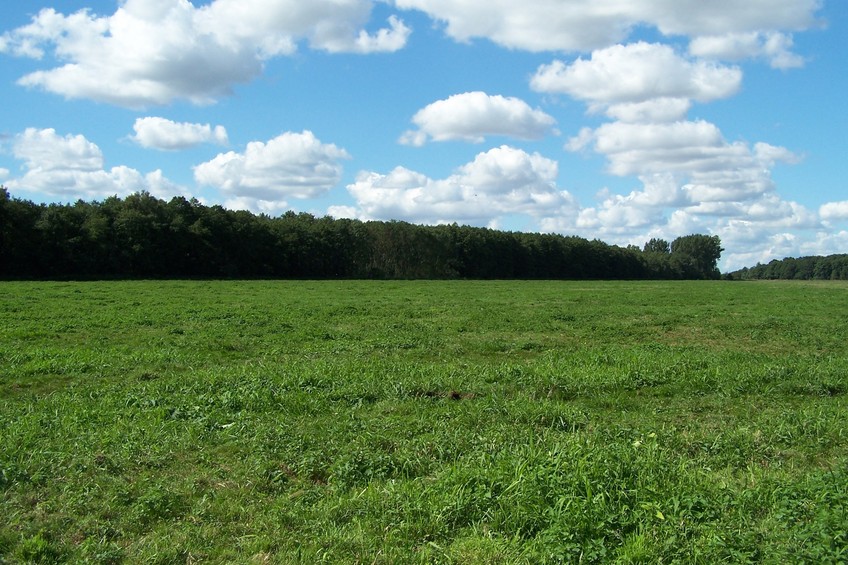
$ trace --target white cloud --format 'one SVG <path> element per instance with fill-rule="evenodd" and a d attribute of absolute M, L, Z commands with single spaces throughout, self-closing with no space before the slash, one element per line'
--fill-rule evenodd
<path fill-rule="evenodd" d="M 682 120 L 687 114 L 691 106 L 691 101 L 685 98 L 673 98 L 661 97 L 655 99 L 638 102 L 614 104 L 609 106 L 606 111 L 606 115 L 615 120 L 625 122 L 641 122 L 646 123 L 669 122 Z"/>
<path fill-rule="evenodd" d="M 217 187 L 233 198 L 249 198 L 271 202 L 283 201 L 287 198 L 312 198 L 327 192 L 340 181 L 342 170 L 340 160 L 351 158 L 347 152 L 333 144 L 324 144 L 308 130 L 301 133 L 287 132 L 265 143 L 257 141 L 248 144 L 244 153 L 229 152 L 220 154 L 210 161 L 197 165 L 194 169 L 195 178 L 199 184 Z"/>
<path fill-rule="evenodd" d="M 389 27 L 378 30 L 375 34 L 370 34 L 363 29 L 370 17 L 372 2 L 368 0 L 313 0 L 306 2 L 299 0 L 213 0 L 209 5 L 197 10 L 199 30 L 209 31 L 225 44 L 258 46 L 262 55 L 269 56 L 291 54 L 297 50 L 297 42 L 304 38 L 313 48 L 335 53 L 344 52 L 365 54 L 376 52 L 395 51 L 404 47 L 411 31 L 401 20 L 394 16 L 388 18 Z"/>
<path fill-rule="evenodd" d="M 185 192 L 182 188 L 166 179 L 159 170 L 144 175 L 137 170 L 124 166 L 118 166 L 105 170 L 103 155 L 99 147 L 81 135 L 60 136 L 52 129 L 41 129 L 29 128 L 15 138 L 13 145 L 13 156 L 24 163 L 25 174 L 8 182 L 11 189 L 39 192 L 67 199 L 85 198 L 94 199 L 114 195 L 125 195 L 135 192 L 145 190 L 156 196 L 166 198 Z"/>
<path fill-rule="evenodd" d="M 848 248 L 848 231 L 844 230 L 837 231 L 839 232 L 821 231 L 816 233 L 815 239 L 808 241 L 802 243 L 800 255 L 819 255 L 823 256 L 835 254 L 844 254 Z"/>
<path fill-rule="evenodd" d="M 223 205 L 226 208 L 232 210 L 243 210 L 271 216 L 277 216 L 289 210 L 289 206 L 287 202 L 283 200 L 264 200 L 262 199 L 242 196 L 233 198 L 226 199 Z"/>
<path fill-rule="evenodd" d="M 351 219 L 356 219 L 358 216 L 358 212 L 357 208 L 353 206 L 339 205 L 335 205 L 329 207 L 327 211 L 327 215 L 338 219 L 342 218 Z"/>
<path fill-rule="evenodd" d="M 724 254 L 722 263 L 725 271 L 732 271 L 744 267 L 750 267 L 760 263 L 766 263 L 773 259 L 797 255 L 800 247 L 800 243 L 794 234 L 782 232 L 778 233 L 767 233 L 757 230 L 755 234 L 745 234 L 745 239 L 753 238 L 747 245 L 735 237 L 733 232 L 725 230 L 720 234 L 723 248 L 740 250 Z"/>
<path fill-rule="evenodd" d="M 370 34 L 361 29 L 354 37 L 351 30 L 330 27 L 327 33 L 322 29 L 320 34 L 316 34 L 313 40 L 313 46 L 321 48 L 333 53 L 349 52 L 363 54 L 398 51 L 404 47 L 412 30 L 408 27 L 396 16 L 390 16 L 388 22 L 390 27 L 381 29 L 375 34 Z"/>
<path fill-rule="evenodd" d="M 571 138 L 567 141 L 564 147 L 567 151 L 576 152 L 586 150 L 593 142 L 595 138 L 595 131 L 589 127 L 582 127 L 579 132 L 578 135 Z"/>
<path fill-rule="evenodd" d="M 592 144 L 594 151 L 607 157 L 609 173 L 620 176 L 668 174 L 675 175 L 691 202 L 716 201 L 724 202 L 751 199 L 774 189 L 770 171 L 777 162 L 793 163 L 798 161 L 798 157 L 785 148 L 757 142 L 752 149 L 747 143 L 726 141 L 714 124 L 701 120 L 653 124 L 614 122 L 604 124 L 593 131 L 584 130 L 566 146 L 571 150 L 580 150 Z"/>
<path fill-rule="evenodd" d="M 432 224 L 459 221 L 485 226 L 507 214 L 525 214 L 538 219 L 548 214 L 571 215 L 576 214 L 576 203 L 568 193 L 557 188 L 555 183 L 558 172 L 557 163 L 536 153 L 530 154 L 506 145 L 478 154 L 473 161 L 458 168 L 456 173 L 445 179 L 437 180 L 399 166 L 387 174 L 372 172 L 361 172 L 355 182 L 347 187 L 357 204 L 359 217 L 366 219 L 399 219 Z M 346 208 L 345 213 L 350 216 L 350 210 Z"/>
<path fill-rule="evenodd" d="M 693 161 L 705 158 L 709 149 L 722 148 L 724 144 L 720 131 L 715 125 L 704 121 L 683 121 L 666 124 L 635 124 L 620 122 L 613 122 L 602 125 L 593 132 L 593 137 L 595 151 L 608 157 L 610 161 L 610 173 L 622 176 L 651 172 L 665 172 L 671 170 L 687 169 L 692 167 Z"/>
<path fill-rule="evenodd" d="M 179 123 L 159 117 L 145 117 L 136 119 L 134 126 L 135 135 L 130 138 L 143 147 L 164 150 L 176 150 L 188 148 L 203 143 L 213 143 L 225 145 L 229 142 L 225 127 L 219 125 L 214 127 L 208 124 Z"/>
<path fill-rule="evenodd" d="M 730 219 L 717 227 L 717 232 L 720 236 L 724 247 L 728 250 L 723 260 L 724 270 L 732 270 L 753 266 L 758 263 L 766 263 L 773 259 L 814 255 L 827 255 L 845 252 L 848 247 L 848 231 L 843 230 L 839 231 L 827 230 L 815 221 L 807 221 L 812 213 L 796 203 L 782 203 L 780 207 L 784 210 L 795 210 L 801 217 L 787 216 L 779 219 L 776 213 L 774 220 L 758 221 L 745 216 Z"/>
<path fill-rule="evenodd" d="M 817 214 L 797 203 L 781 199 L 774 190 L 771 170 L 779 163 L 796 163 L 800 158 L 787 149 L 764 143 L 727 142 L 714 124 L 701 120 L 664 123 L 637 123 L 615 122 L 604 124 L 593 130 L 585 127 L 566 147 L 573 151 L 590 149 L 607 158 L 609 172 L 619 176 L 638 176 L 642 186 L 626 195 L 612 194 L 607 190 L 600 192 L 597 205 L 580 209 L 576 223 L 554 217 L 546 218 L 542 226 L 547 230 L 600 238 L 611 243 L 641 245 L 651 237 L 673 238 L 690 233 L 712 233 L 720 236 L 728 252 L 723 262 L 724 269 L 742 267 L 745 260 L 769 256 L 778 249 L 770 238 L 775 234 L 812 233 L 823 228 Z"/>
<path fill-rule="evenodd" d="M 754 144 L 754 154 L 757 160 L 769 168 L 771 168 L 778 163 L 796 164 L 802 161 L 802 157 L 783 147 L 774 146 L 763 142 L 758 142 Z"/>
<path fill-rule="evenodd" d="M 370 34 L 362 29 L 370 17 L 370 0 L 314 0 L 306 3 L 296 0 L 216 0 L 197 8 L 187 0 L 125 0 L 112 16 L 97 16 L 86 9 L 67 16 L 45 8 L 27 25 L 3 35 L 0 50 L 14 54 L 41 59 L 50 52 L 61 65 L 29 74 L 19 80 L 20 85 L 40 88 L 71 98 L 87 98 L 127 107 L 142 107 L 169 103 L 176 99 L 186 99 L 198 104 L 207 104 L 230 92 L 232 85 L 249 81 L 260 73 L 265 58 L 295 53 L 299 41 L 306 40 L 313 48 L 334 52 L 366 53 L 397 50 L 405 44 L 410 31 L 396 16 L 389 19 L 389 27 Z"/>
<path fill-rule="evenodd" d="M 631 117 L 635 114 L 644 113 L 651 117 L 661 115 L 679 118 L 688 108 L 689 100 L 705 102 L 728 97 L 736 93 L 741 83 L 742 73 L 738 68 L 718 65 L 703 61 L 691 61 L 678 55 L 670 46 L 640 42 L 627 45 L 616 45 L 593 52 L 590 59 L 579 58 L 570 64 L 559 61 L 540 66 L 531 80 L 531 88 L 540 92 L 567 94 L 589 104 L 590 110 L 598 111 L 612 105 L 612 114 Z"/>
<path fill-rule="evenodd" d="M 638 177 L 642 186 L 625 195 L 602 193 L 597 205 L 580 209 L 575 205 L 536 216 L 543 230 L 597 237 L 615 243 L 640 245 L 652 236 L 672 238 L 689 233 L 718 233 L 737 249 L 773 253 L 780 243 L 786 249 L 791 239 L 777 234 L 820 229 L 816 215 L 797 203 L 782 200 L 775 193 L 770 170 L 779 163 L 796 163 L 800 158 L 788 149 L 767 144 L 726 141 L 716 126 L 704 121 L 687 121 L 686 116 L 693 102 L 708 102 L 736 95 L 741 85 L 742 71 L 737 67 L 691 58 L 700 56 L 720 60 L 760 57 L 779 69 L 798 65 L 802 60 L 792 53 L 791 36 L 777 31 L 801 29 L 811 24 L 818 2 L 753 2 L 730 5 L 699 2 L 573 2 L 564 9 L 561 2 L 464 1 L 408 0 L 398 4 L 413 5 L 447 22 L 447 33 L 462 41 L 482 36 L 511 47 L 527 49 L 598 50 L 589 58 L 567 63 L 559 61 L 540 67 L 531 84 L 539 92 L 562 93 L 586 102 L 592 112 L 602 112 L 616 121 L 596 129 L 585 128 L 566 145 L 569 150 L 589 149 L 607 157 L 611 174 Z M 627 38 L 631 25 L 651 24 L 667 35 L 685 35 L 695 39 L 687 57 L 667 46 L 644 43 L 608 46 Z M 750 34 L 755 40 L 753 48 L 735 55 L 698 51 L 702 36 L 726 36 Z M 408 189 L 400 189 L 398 195 L 413 196 Z M 751 240 L 741 244 L 744 234 L 753 235 Z M 735 260 L 731 252 L 726 262 Z M 420 141 L 427 137 L 417 132 Z"/>
<path fill-rule="evenodd" d="M 644 190 L 634 191 L 626 196 L 603 194 L 597 206 L 580 209 L 576 219 L 552 216 L 542 219 L 542 228 L 547 231 L 581 235 L 588 238 L 598 238 L 609 243 L 641 246 L 652 237 L 660 237 L 670 241 L 677 237 L 693 233 L 715 234 L 720 236 L 725 252 L 720 266 L 724 271 L 752 265 L 759 261 L 798 254 L 811 239 L 821 239 L 822 227 L 815 213 L 796 203 L 782 200 L 775 194 L 767 194 L 748 202 L 723 202 L 687 203 L 678 186 L 671 178 L 642 178 Z M 827 249 L 839 249 L 831 245 Z M 824 244 L 816 249 L 825 249 Z"/>
<path fill-rule="evenodd" d="M 749 0 L 743 3 L 735 2 L 704 2 L 700 0 L 677 0 L 673 2 L 658 0 L 644 3 L 643 10 L 647 17 L 644 21 L 655 23 L 660 31 L 667 35 L 684 35 L 692 37 L 728 33 L 739 33 L 753 30 L 806 29 L 816 23 L 815 15 L 822 5 L 822 0 Z"/>
<path fill-rule="evenodd" d="M 422 145 L 429 139 L 436 141 L 460 140 L 480 143 L 486 136 L 499 135 L 522 139 L 541 139 L 554 127 L 555 119 L 539 109 L 533 109 L 525 102 L 517 98 L 492 95 L 477 91 L 454 95 L 430 104 L 416 113 L 412 119 L 419 129 L 405 132 L 400 141 L 405 144 Z"/>
<path fill-rule="evenodd" d="M 50 9 L 41 10 L 30 25 L 14 31 L 9 35 L 15 45 L 30 45 L 27 50 L 32 53 L 53 47 L 56 58 L 67 63 L 48 70 L 37 71 L 21 78 L 19 83 L 25 86 L 42 88 L 69 98 L 87 98 L 128 107 L 141 107 L 153 104 L 166 104 L 177 98 L 185 98 L 199 104 L 212 102 L 215 98 L 227 94 L 232 84 L 250 80 L 261 71 L 261 62 L 254 51 L 244 44 L 224 45 L 212 34 L 197 29 L 195 22 L 196 11 L 189 2 L 161 0 L 154 1 L 128 0 L 110 17 L 98 17 L 84 10 L 66 17 Z"/>
<path fill-rule="evenodd" d="M 446 23 L 446 33 L 458 41 L 468 41 L 474 38 L 487 38 L 505 47 L 537 51 L 555 50 L 566 51 L 589 51 L 625 40 L 636 26 L 654 27 L 664 35 L 693 37 L 758 31 L 799 30 L 811 26 L 822 2 L 818 0 L 748 0 L 744 2 L 706 2 L 702 0 L 602 0 L 537 0 L 533 2 L 518 0 L 396 0 L 397 7 L 424 11 L 433 18 Z"/>
<path fill-rule="evenodd" d="M 539 230 L 600 239 L 618 245 L 634 244 L 641 247 L 650 237 L 674 238 L 691 233 L 719 234 L 729 250 L 722 265 L 725 269 L 741 258 L 737 253 L 773 253 L 777 248 L 770 238 L 775 234 L 815 233 L 823 228 L 817 214 L 797 203 L 781 199 L 775 192 L 770 170 L 779 163 L 795 163 L 799 158 L 788 149 L 763 143 L 728 142 L 715 125 L 702 120 L 651 124 L 615 122 L 582 131 L 570 148 L 591 150 L 608 158 L 610 173 L 638 178 L 640 186 L 626 194 L 615 194 L 606 189 L 599 193 L 596 205 L 581 207 L 568 192 L 556 188 L 557 162 L 505 146 L 481 154 L 446 179 L 433 179 L 400 166 L 387 174 L 364 172 L 347 188 L 358 204 L 355 211 L 346 206 L 335 213 L 367 219 L 401 219 L 426 223 L 460 222 L 499 227 L 511 213 L 529 216 Z"/>
<path fill-rule="evenodd" d="M 400 8 L 422 10 L 435 19 L 446 23 L 446 34 L 459 41 L 465 42 L 475 38 L 486 38 L 506 47 L 534 51 L 557 50 L 582 50 L 596 48 L 623 39 L 627 35 L 629 24 L 629 9 L 622 1 L 622 10 L 587 0 L 581 0 L 564 3 L 559 0 L 538 0 L 534 2 L 523 2 L 516 0 L 396 0 L 395 4 Z"/>
<path fill-rule="evenodd" d="M 640 177 L 642 189 L 633 191 L 626 195 L 611 194 L 607 188 L 597 194 L 600 201 L 597 206 L 580 209 L 575 221 L 567 217 L 550 216 L 543 219 L 542 228 L 546 231 L 569 233 L 578 233 L 591 238 L 599 237 L 611 243 L 627 244 L 634 243 L 633 238 L 641 238 L 653 226 L 665 226 L 667 222 L 667 212 L 676 207 L 687 206 L 689 202 L 680 185 L 679 180 L 672 174 L 654 174 Z"/>
<path fill-rule="evenodd" d="M 142 189 L 147 191 L 155 197 L 167 200 L 177 195 L 186 196 L 190 196 L 189 192 L 186 188 L 167 179 L 161 170 L 158 169 L 150 173 L 147 173 L 144 178 L 144 185 Z"/>
<path fill-rule="evenodd" d="M 759 58 L 766 59 L 773 68 L 783 69 L 796 68 L 804 65 L 804 58 L 791 52 L 794 43 L 791 35 L 777 32 L 753 32 L 724 34 L 726 35 L 696 37 L 690 42 L 689 51 L 693 56 L 725 60 L 739 60 L 749 58 Z"/>
<path fill-rule="evenodd" d="M 60 137 L 54 129 L 42 129 L 28 128 L 14 140 L 13 153 L 16 158 L 23 161 L 26 168 L 31 171 L 48 171 L 67 170 L 94 171 L 103 167 L 103 156 L 99 147 L 81 135 Z"/>
<path fill-rule="evenodd" d="M 762 257 L 778 250 L 777 241 L 788 247 L 789 238 L 772 238 L 776 234 L 812 233 L 823 228 L 818 215 L 797 203 L 783 200 L 777 195 L 770 171 L 780 163 L 798 163 L 801 157 L 786 148 L 759 143 L 726 140 L 717 126 L 704 120 L 688 120 L 686 116 L 693 102 L 708 102 L 733 96 L 741 86 L 742 74 L 739 68 L 677 54 L 670 46 L 642 42 L 626 45 L 618 45 L 594 51 L 589 59 L 579 58 L 570 63 L 558 61 L 539 67 L 530 84 L 539 92 L 561 93 L 586 102 L 591 113 L 603 113 L 613 121 L 594 128 L 583 128 L 564 145 L 568 151 L 591 151 L 606 158 L 608 173 L 622 177 L 637 177 L 642 185 L 626 194 L 613 194 L 608 190 L 600 191 L 596 205 L 582 208 L 575 218 L 550 216 L 541 220 L 542 229 L 599 238 L 610 243 L 641 245 L 651 237 L 675 238 L 690 233 L 712 233 L 720 235 L 728 250 L 722 266 L 726 267 L 743 258 L 738 253 L 759 253 Z M 753 33 L 760 41 L 757 53 L 749 50 L 732 57 L 727 53 L 710 57 L 716 60 L 758 56 L 768 58 L 775 67 L 780 57 L 791 57 L 790 43 L 778 41 L 783 35 Z M 696 50 L 707 42 L 694 41 L 690 55 L 708 55 Z M 773 38 L 767 55 L 764 51 L 765 37 Z"/>
<path fill-rule="evenodd" d="M 824 220 L 843 220 L 848 219 L 848 200 L 845 201 L 829 202 L 822 205 L 819 210 L 820 217 Z"/>
<path fill-rule="evenodd" d="M 764 195 L 760 198 L 750 203 L 744 203 L 742 216 L 746 221 L 755 222 L 773 228 L 796 228 L 805 229 L 822 227 L 817 213 L 796 202 L 784 200 L 777 194 L 772 193 Z"/>

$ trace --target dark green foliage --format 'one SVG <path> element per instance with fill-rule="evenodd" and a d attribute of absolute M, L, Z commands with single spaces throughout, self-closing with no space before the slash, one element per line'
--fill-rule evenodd
<path fill-rule="evenodd" d="M 677 238 L 671 243 L 670 248 L 672 262 L 679 265 L 682 271 L 690 274 L 690 278 L 711 279 L 718 279 L 720 275 L 717 264 L 723 250 L 718 236 L 709 236 L 698 234 L 694 234 Z"/>
<path fill-rule="evenodd" d="M 467 226 L 420 226 L 402 222 L 364 222 L 288 212 L 277 218 L 209 206 L 177 196 L 166 203 L 144 192 L 121 199 L 113 196 L 101 202 L 40 205 L 10 197 L 5 188 L 0 187 L 0 278 L 13 279 L 180 278 L 441 279 L 696 279 L 716 277 L 715 265 L 721 251 L 717 236 L 691 235 L 669 244 L 656 238 L 646 244 L 644 253 L 635 247 L 623 248 L 595 240 L 557 235 L 508 232 Z"/>
<path fill-rule="evenodd" d="M 647 253 L 652 253 L 669 254 L 671 250 L 670 244 L 666 240 L 658 238 L 653 238 L 644 244 L 643 251 Z"/>
<path fill-rule="evenodd" d="M 728 274 L 729 278 L 744 280 L 768 279 L 821 280 L 848 280 L 848 254 L 835 254 L 827 256 L 811 256 L 796 258 L 786 258 L 782 260 L 773 260 L 767 264 L 758 264 L 754 267 L 742 269 Z"/>

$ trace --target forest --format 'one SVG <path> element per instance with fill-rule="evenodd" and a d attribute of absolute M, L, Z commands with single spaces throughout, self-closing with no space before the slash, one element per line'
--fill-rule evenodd
<path fill-rule="evenodd" d="M 772 280 L 781 279 L 804 280 L 848 280 L 848 254 L 835 254 L 826 256 L 809 256 L 797 258 L 788 257 L 781 260 L 773 260 L 766 264 L 758 264 L 753 267 L 741 269 L 727 275 L 735 279 L 748 280 Z"/>
<path fill-rule="evenodd" d="M 289 211 L 277 217 L 204 205 L 197 200 L 177 196 L 166 202 L 145 192 L 88 202 L 80 200 L 72 204 L 40 204 L 14 197 L 0 185 L 0 279 L 211 278 L 380 279 L 713 279 L 721 277 L 717 266 L 722 250 L 719 237 L 696 234 L 680 237 L 671 242 L 653 238 L 642 247 L 622 247 L 574 236 L 503 231 L 455 224 L 431 226 L 416 225 L 400 221 L 367 221 L 321 217 Z"/>

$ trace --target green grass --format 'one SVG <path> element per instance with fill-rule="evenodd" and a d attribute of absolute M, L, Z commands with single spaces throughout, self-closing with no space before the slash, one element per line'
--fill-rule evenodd
<path fill-rule="evenodd" d="M 848 285 L 839 283 L 608 282 L 174 282 L 0 283 L 0 563 L 716 563 L 842 563 L 848 559 Z"/>

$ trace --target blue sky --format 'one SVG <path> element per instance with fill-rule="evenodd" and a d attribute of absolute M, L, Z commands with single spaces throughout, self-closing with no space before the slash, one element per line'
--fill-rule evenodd
<path fill-rule="evenodd" d="M 47 203 L 93 200 L 145 190 L 165 200 L 179 194 L 213 204 L 275 215 L 290 209 L 321 215 L 430 223 L 453 222 L 513 230 L 556 232 L 625 245 L 695 233 L 720 235 L 725 249 L 721 266 L 728 270 L 784 257 L 848 252 L 848 171 L 845 96 L 848 86 L 848 4 L 839 0 L 748 0 L 744 2 L 703 2 L 699 0 L 379 0 L 124 0 L 30 0 L 0 4 L 0 181 L 16 197 Z"/>

